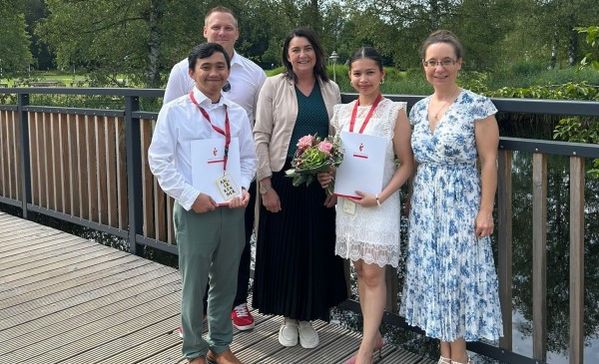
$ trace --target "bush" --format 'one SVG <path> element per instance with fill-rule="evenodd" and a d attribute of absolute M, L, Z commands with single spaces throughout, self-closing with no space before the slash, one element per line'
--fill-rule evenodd
<path fill-rule="evenodd" d="M 537 74 L 546 70 L 548 65 L 540 61 L 520 61 L 522 62 L 517 62 L 510 65 L 507 70 L 510 74 L 519 76 L 524 75 L 532 75 Z"/>
<path fill-rule="evenodd" d="M 285 72 L 286 68 L 283 66 L 279 66 L 281 67 L 274 68 L 270 70 L 266 70 L 265 72 L 268 77 L 274 76 L 282 73 Z"/>
<path fill-rule="evenodd" d="M 486 96 L 495 97 L 520 98 L 547 99 L 570 100 L 582 100 L 599 101 L 599 87 L 590 84 L 586 82 L 577 83 L 569 82 L 568 83 L 551 86 L 512 87 L 503 87 L 496 90 L 485 92 Z"/>
<path fill-rule="evenodd" d="M 589 68 L 581 69 L 577 67 L 568 67 L 570 68 L 561 69 L 547 70 L 544 72 L 537 75 L 533 82 L 539 85 L 552 85 L 570 83 L 587 83 L 593 85 L 599 85 L 599 72 Z"/>

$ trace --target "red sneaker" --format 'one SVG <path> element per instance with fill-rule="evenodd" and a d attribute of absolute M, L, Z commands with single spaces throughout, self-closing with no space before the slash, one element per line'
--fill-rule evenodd
<path fill-rule="evenodd" d="M 254 319 L 249 310 L 246 303 L 239 305 L 234 308 L 231 313 L 231 317 L 233 324 L 233 326 L 239 330 L 243 331 L 252 329 L 255 325 L 254 323 Z"/>

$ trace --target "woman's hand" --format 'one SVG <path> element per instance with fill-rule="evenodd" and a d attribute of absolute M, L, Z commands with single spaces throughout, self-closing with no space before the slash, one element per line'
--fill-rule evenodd
<path fill-rule="evenodd" d="M 322 172 L 317 175 L 317 179 L 323 189 L 327 188 L 334 180 L 334 175 L 333 171 L 329 171 L 327 172 Z"/>
<path fill-rule="evenodd" d="M 281 211 L 282 210 L 280 200 L 278 195 L 274 188 L 271 187 L 266 193 L 262 194 L 262 203 L 267 210 L 268 211 L 272 213 L 277 213 Z"/>
<path fill-rule="evenodd" d="M 337 196 L 334 194 L 327 196 L 324 202 L 324 206 L 328 208 L 334 207 L 337 201 Z"/>
<path fill-rule="evenodd" d="M 352 199 L 355 203 L 360 205 L 364 207 L 373 207 L 378 206 L 376 198 L 376 196 L 372 194 L 364 192 L 358 191 L 356 191 L 356 195 L 360 196 L 360 199 Z"/>
<path fill-rule="evenodd" d="M 492 212 L 479 211 L 476 218 L 475 223 L 475 233 L 477 238 L 481 238 L 486 236 L 490 236 L 493 232 L 494 227 L 494 223 L 493 219 Z"/>

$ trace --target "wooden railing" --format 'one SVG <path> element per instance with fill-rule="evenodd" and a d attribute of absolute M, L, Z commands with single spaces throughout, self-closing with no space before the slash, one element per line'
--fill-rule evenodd
<path fill-rule="evenodd" d="M 176 254 L 171 214 L 173 200 L 161 191 L 147 164 L 147 153 L 157 113 L 145 113 L 139 110 L 139 97 L 157 98 L 162 96 L 163 90 L 40 88 L 3 89 L 0 92 L 18 94 L 18 105 L 0 106 L 0 175 L 3 183 L 0 189 L 0 202 L 21 208 L 26 218 L 28 212 L 40 213 L 109 233 L 128 240 L 132 253 L 139 253 L 138 249 L 145 245 Z M 123 97 L 123 110 L 88 109 L 65 107 L 54 107 L 29 104 L 30 94 L 85 95 L 93 96 L 102 95 Z"/>
<path fill-rule="evenodd" d="M 131 253 L 139 254 L 143 245 L 176 254 L 171 214 L 173 201 L 163 193 L 149 170 L 146 153 L 158 113 L 140 111 L 140 98 L 160 98 L 163 90 L 133 89 L 16 88 L 0 89 L 0 95 L 17 94 L 17 105 L 0 105 L 0 202 L 20 208 L 25 219 L 32 211 L 116 235 L 129 241 Z M 547 259 L 546 255 L 547 217 L 547 156 L 552 155 L 570 156 L 570 363 L 583 363 L 584 336 L 584 218 L 585 158 L 599 158 L 599 146 L 595 145 L 502 137 L 500 141 L 497 226 L 498 250 L 497 261 L 505 336 L 497 347 L 481 342 L 469 343 L 469 349 L 509 363 L 542 363 L 546 361 L 547 309 Z M 532 274 L 533 278 L 533 359 L 512 352 L 512 151 L 533 152 Z M 572 115 L 599 116 L 599 103 L 560 101 L 493 99 L 501 113 L 522 113 L 542 115 Z M 121 110 L 89 109 L 30 105 L 30 96 L 40 94 L 105 96 L 122 97 L 123 105 Z M 391 270 L 387 282 L 390 287 L 385 318 L 387 322 L 407 327 L 402 318 L 397 315 L 397 275 Z M 422 97 L 393 94 L 392 99 L 407 101 L 410 106 Z M 348 301 L 343 306 L 358 311 L 359 307 L 356 302 Z M 344 103 L 356 96 L 348 94 L 343 96 Z"/>

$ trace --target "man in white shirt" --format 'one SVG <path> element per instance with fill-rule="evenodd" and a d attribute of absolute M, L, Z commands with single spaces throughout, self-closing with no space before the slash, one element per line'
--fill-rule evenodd
<path fill-rule="evenodd" d="M 235 102 L 244 108 L 248 114 L 248 118 L 253 124 L 255 107 L 260 89 L 266 78 L 264 71 L 255 63 L 237 53 L 234 48 L 235 43 L 239 37 L 238 22 L 231 10 L 220 6 L 209 10 L 205 17 L 205 22 L 203 30 L 203 35 L 208 42 L 218 43 L 224 47 L 231 60 L 231 67 L 229 79 L 223 90 L 225 97 Z M 163 102 L 166 103 L 188 92 L 193 86 L 193 81 L 189 76 L 187 70 L 187 58 L 174 65 L 170 73 L 165 92 Z"/>
<path fill-rule="evenodd" d="M 205 22 L 203 30 L 203 35 L 208 41 L 222 45 L 231 59 L 231 66 L 229 78 L 223 89 L 225 97 L 244 107 L 253 128 L 255 108 L 259 92 L 266 78 L 264 71 L 252 61 L 238 54 L 234 49 L 235 43 L 239 37 L 238 22 L 231 10 L 220 6 L 209 10 L 205 17 Z M 251 183 L 249 190 L 251 197 L 245 216 L 246 236 L 246 243 L 239 267 L 237 293 L 235 298 L 231 315 L 234 326 L 240 330 L 248 330 L 254 327 L 254 320 L 247 307 L 247 298 L 249 281 L 251 256 L 250 241 L 254 223 L 255 183 Z M 183 59 L 172 68 L 165 91 L 164 104 L 189 92 L 194 85 L 194 81 L 189 77 L 187 59 Z"/>
<path fill-rule="evenodd" d="M 188 58 L 189 76 L 194 79 L 195 85 L 190 92 L 166 104 L 161 108 L 148 153 L 148 162 L 162 189 L 176 201 L 173 212 L 182 281 L 182 297 L 181 314 L 184 333 L 182 352 L 191 364 L 206 364 L 206 360 L 220 364 L 241 364 L 228 347 L 232 341 L 232 326 L 230 318 L 230 308 L 235 296 L 239 260 L 245 245 L 244 222 L 244 211 L 251 197 L 247 191 L 255 173 L 257 162 L 250 124 L 245 109 L 223 97 L 221 90 L 229 75 L 230 61 L 224 48 L 217 43 L 204 43 L 194 48 Z M 216 177 L 209 177 L 204 169 L 199 178 L 211 178 L 216 183 L 224 179 L 241 188 L 241 194 L 231 197 L 222 192 L 222 196 L 212 196 L 199 189 L 192 179 L 194 169 L 199 167 L 198 155 L 192 155 L 192 141 L 207 141 L 214 144 L 215 155 L 222 142 L 223 158 L 212 161 L 223 166 L 223 174 Z M 239 151 L 240 180 L 235 182 L 226 168 L 236 161 L 229 163 L 229 146 L 234 138 L 238 141 Z M 208 282 L 209 288 L 207 318 L 209 331 L 206 340 L 202 339 L 204 294 Z M 217 204 L 215 200 L 228 200 L 227 205 Z"/>

